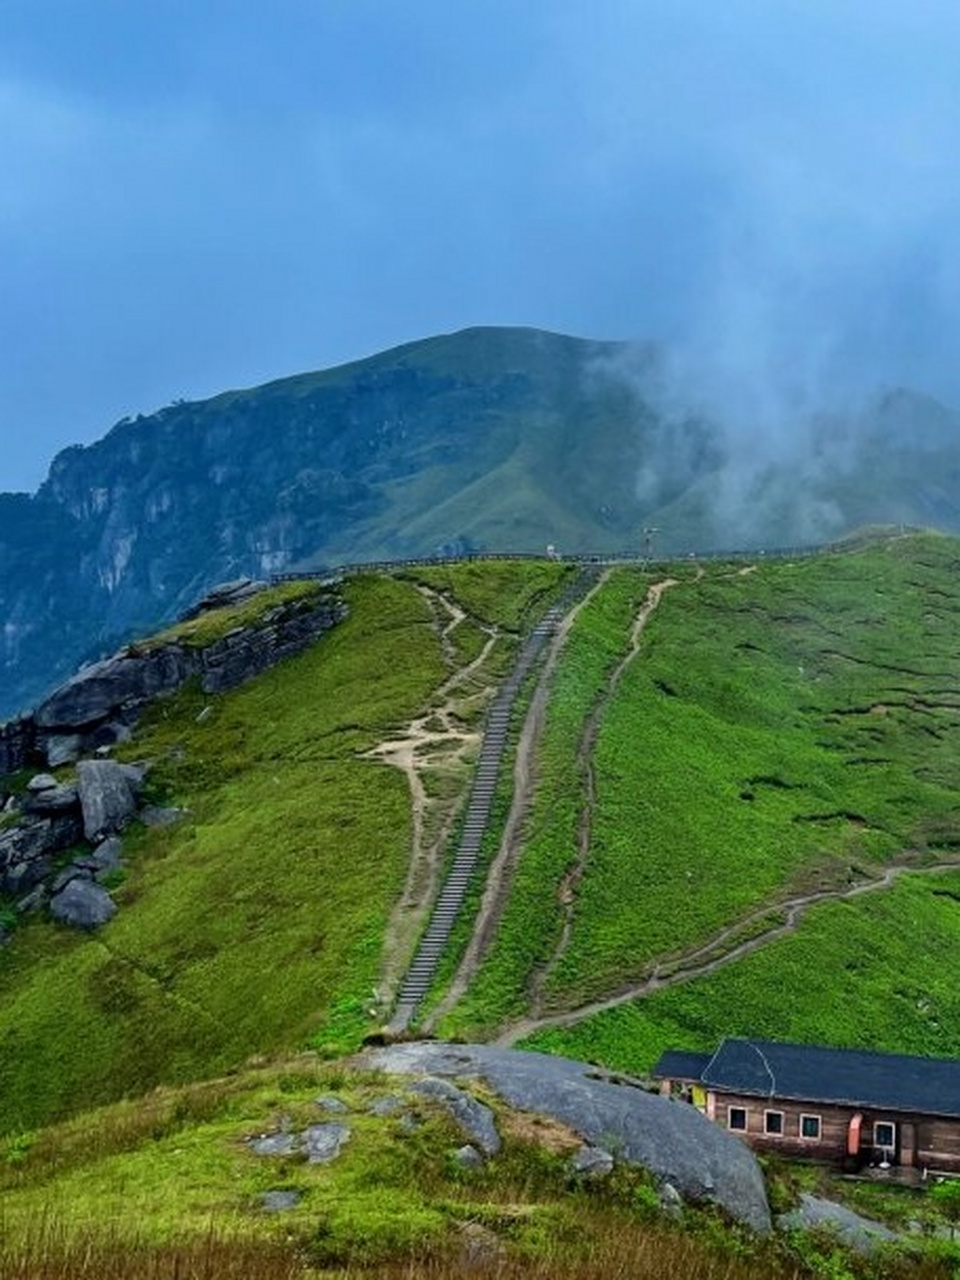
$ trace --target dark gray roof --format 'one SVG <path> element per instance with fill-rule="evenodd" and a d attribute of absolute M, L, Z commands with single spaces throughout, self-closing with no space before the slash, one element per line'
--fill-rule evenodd
<path fill-rule="evenodd" d="M 744 1039 L 725 1039 L 700 1073 L 699 1079 L 711 1088 L 790 1100 L 845 1104 L 861 1107 L 929 1114 L 960 1116 L 960 1061 Z"/>
<path fill-rule="evenodd" d="M 664 1052 L 653 1071 L 653 1077 L 679 1080 L 698 1081 L 713 1055 L 707 1053 L 699 1053 L 676 1050 L 669 1050 Z"/>

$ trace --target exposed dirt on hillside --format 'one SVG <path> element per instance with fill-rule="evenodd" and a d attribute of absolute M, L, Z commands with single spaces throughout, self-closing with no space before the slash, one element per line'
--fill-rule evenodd
<path fill-rule="evenodd" d="M 646 978 L 611 995 L 571 1010 L 519 1020 L 504 1029 L 493 1043 L 509 1046 L 539 1030 L 573 1025 L 590 1017 L 687 981 L 705 977 L 795 931 L 801 918 L 810 907 L 828 901 L 848 900 L 869 893 L 889 888 L 901 875 L 908 874 L 930 875 L 960 870 L 960 857 L 928 866 L 918 865 L 915 855 L 905 855 L 904 860 L 890 866 L 880 876 L 847 886 L 810 892 L 759 908 L 720 931 L 706 942 L 677 955 L 665 957 L 655 963 Z M 778 919 L 765 925 L 775 915 Z"/>
<path fill-rule="evenodd" d="M 564 911 L 564 919 L 560 937 L 552 954 L 532 979 L 529 992 L 531 1017 L 539 1017 L 542 1012 L 543 993 L 553 972 L 568 948 L 574 926 L 577 890 L 586 870 L 591 850 L 593 823 L 596 800 L 596 782 L 593 758 L 600 724 L 624 674 L 639 654 L 644 630 L 666 591 L 679 584 L 677 579 L 668 578 L 651 585 L 633 623 L 628 650 L 613 671 L 586 721 L 577 752 L 577 773 L 581 780 L 583 800 L 578 829 L 577 857 L 558 888 L 558 896 Z"/>
<path fill-rule="evenodd" d="M 401 733 L 364 752 L 364 756 L 402 770 L 410 788 L 412 832 L 410 861 L 403 891 L 390 917 L 385 942 L 385 969 L 380 996 L 386 1001 L 391 999 L 426 914 L 436 894 L 442 855 L 465 798 L 469 769 L 479 749 L 481 735 L 476 716 L 468 723 L 461 718 L 465 708 L 479 712 L 490 696 L 493 684 L 481 675 L 500 634 L 493 626 L 482 626 L 487 638 L 478 656 L 462 667 L 456 668 L 456 649 L 451 635 L 467 616 L 456 602 L 420 584 L 417 588 L 430 605 L 434 616 L 433 626 L 446 664 L 452 669 L 449 678 L 437 689 L 432 707 L 409 723 Z M 454 796 L 431 795 L 424 778 L 428 775 L 462 778 Z"/>
<path fill-rule="evenodd" d="M 486 885 L 470 942 L 447 992 L 423 1026 L 428 1032 L 462 997 L 476 974 L 495 933 L 509 893 L 513 870 L 522 847 L 522 829 L 529 812 L 535 782 L 534 763 L 543 727 L 544 715 L 554 672 L 571 628 L 579 613 L 608 579 L 613 570 L 607 569 L 600 576 L 590 591 L 575 604 L 561 620 L 553 637 L 522 728 L 515 757 L 513 799 L 498 851 L 490 867 Z"/>

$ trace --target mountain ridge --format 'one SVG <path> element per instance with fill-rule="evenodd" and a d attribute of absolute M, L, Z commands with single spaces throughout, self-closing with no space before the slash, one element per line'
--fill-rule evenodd
<path fill-rule="evenodd" d="M 98 442 L 61 451 L 36 495 L 0 494 L 0 717 L 31 705 L 80 664 L 172 619 L 218 581 L 334 564 L 460 550 L 541 551 L 550 543 L 572 551 L 642 548 L 644 527 L 657 526 L 657 551 L 821 540 L 867 522 L 960 527 L 960 475 L 949 450 L 959 419 L 948 409 L 904 391 L 857 422 L 811 437 L 811 459 L 759 466 L 730 432 L 691 410 L 665 409 L 654 346 L 574 338 L 535 329 L 489 327 L 426 338 L 328 370 L 294 375 L 120 421 Z"/>

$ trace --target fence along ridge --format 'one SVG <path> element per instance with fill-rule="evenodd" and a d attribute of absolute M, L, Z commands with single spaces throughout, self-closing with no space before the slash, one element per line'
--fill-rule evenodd
<path fill-rule="evenodd" d="M 268 579 L 274 584 L 303 580 L 334 581 L 344 577 L 373 572 L 392 572 L 410 568 L 441 566 L 480 562 L 552 560 L 561 563 L 585 566 L 599 566 L 623 563 L 659 568 L 694 561 L 720 562 L 731 561 L 800 559 L 855 550 L 870 544 L 867 539 L 843 539 L 833 542 L 762 548 L 692 551 L 672 556 L 647 556 L 634 549 L 606 552 L 589 552 L 551 555 L 541 552 L 518 551 L 512 552 L 482 552 L 351 562 L 315 570 L 292 571 L 272 574 Z M 897 531 L 901 536 L 923 532 L 918 526 L 904 526 Z"/>

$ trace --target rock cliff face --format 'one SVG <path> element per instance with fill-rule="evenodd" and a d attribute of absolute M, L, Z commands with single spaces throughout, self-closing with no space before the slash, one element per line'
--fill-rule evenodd
<path fill-rule="evenodd" d="M 193 647 L 185 641 L 130 647 L 101 662 L 88 666 L 61 686 L 32 713 L 0 726 L 0 776 L 35 766 L 56 767 L 126 738 L 146 704 L 152 699 L 180 688 L 190 677 L 199 676 L 204 690 L 213 693 L 230 689 L 305 648 L 346 616 L 347 606 L 333 593 L 314 599 L 283 603 L 265 613 L 256 626 L 239 628 L 203 647 Z"/>

